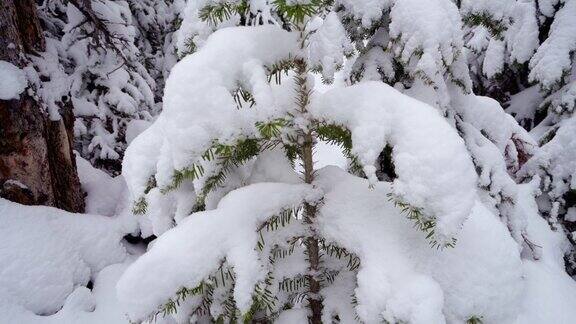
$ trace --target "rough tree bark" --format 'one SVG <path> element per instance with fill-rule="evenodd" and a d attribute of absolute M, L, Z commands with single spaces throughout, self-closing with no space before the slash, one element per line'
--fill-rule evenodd
<path fill-rule="evenodd" d="M 42 106 L 42 104 L 26 91 L 17 100 L 0 100 L 0 196 L 16 202 L 31 205 L 48 205 L 75 212 L 83 212 L 84 202 L 76 167 L 75 159 L 72 149 L 72 130 L 74 116 L 69 102 L 62 104 L 60 112 L 62 117 L 58 120 L 50 120 Z M 37 14 L 37 8 L 34 0 L 0 0 L 0 59 L 22 68 L 28 65 L 27 55 L 34 55 L 45 50 L 45 42 Z"/>

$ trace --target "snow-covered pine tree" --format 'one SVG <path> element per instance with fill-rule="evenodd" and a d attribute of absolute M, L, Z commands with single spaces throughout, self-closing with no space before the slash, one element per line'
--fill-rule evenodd
<path fill-rule="evenodd" d="M 509 100 L 509 96 L 526 88 L 528 84 L 528 62 L 538 46 L 539 39 L 539 23 L 535 8 L 539 5 L 534 1 L 523 1 L 509 0 L 497 1 L 483 0 L 477 1 L 463 0 L 461 4 L 461 12 L 465 27 L 465 36 L 467 52 L 474 89 L 477 94 L 486 95 L 504 103 Z"/>
<path fill-rule="evenodd" d="M 425 3 L 414 0 L 366 1 L 339 0 L 336 9 L 359 54 L 350 63 L 347 73 L 348 82 L 355 83 L 370 80 L 378 80 L 393 86 L 406 94 L 436 107 L 457 130 L 466 143 L 479 175 L 478 188 L 486 194 L 484 198 L 486 204 L 495 208 L 509 228 L 513 236 L 523 247 L 524 251 L 537 257 L 536 246 L 527 238 L 525 216 L 517 212 L 518 188 L 511 174 L 517 171 L 533 153 L 535 144 L 525 130 L 492 99 L 474 95 L 465 56 L 461 18 L 457 7 L 451 0 L 432 0 Z M 390 149 L 384 151 L 380 159 L 380 166 L 383 177 L 394 178 L 394 167 L 389 161 Z"/>
<path fill-rule="evenodd" d="M 122 156 L 127 145 L 127 129 L 131 122 L 137 120 L 150 121 L 160 110 L 161 89 L 157 87 L 156 81 L 162 86 L 168 70 L 175 60 L 170 58 L 175 50 L 171 48 L 172 24 L 177 20 L 176 9 L 180 7 L 178 1 L 138 2 L 99 0 L 46 0 L 38 7 L 48 40 L 48 50 L 35 63 L 41 72 L 42 94 L 50 104 L 54 105 L 66 98 L 72 101 L 76 118 L 75 127 L 75 148 L 83 157 L 112 174 L 120 173 Z"/>
<path fill-rule="evenodd" d="M 467 47 L 471 49 L 471 63 L 476 89 L 485 89 L 492 97 L 494 88 L 501 94 L 495 97 L 510 106 L 506 109 L 531 133 L 541 147 L 517 175 L 519 179 L 528 180 L 536 176 L 541 178 L 539 205 L 540 210 L 554 228 L 563 227 L 572 243 L 576 247 L 573 233 L 576 229 L 576 196 L 575 191 L 576 149 L 571 140 L 576 129 L 574 110 L 576 103 L 576 67 L 574 55 L 576 48 L 576 1 L 551 1 L 547 0 L 529 1 L 463 1 L 462 6 L 463 15 L 469 29 Z M 567 256 L 567 267 L 570 274 L 576 274 L 576 256 L 574 248 Z"/>
<path fill-rule="evenodd" d="M 325 14 L 323 1 L 275 1 L 272 9 L 284 24 L 220 29 L 211 35 L 197 52 L 184 58 L 174 67 L 166 84 L 164 109 L 154 124 L 132 142 L 125 155 L 123 172 L 138 213 L 157 205 L 173 206 L 173 213 L 158 213 L 149 218 L 148 230 L 161 234 L 149 251 L 128 268 L 118 283 L 118 295 L 133 320 L 171 315 L 179 322 L 272 321 L 283 323 L 379 322 L 442 323 L 446 321 L 507 321 L 514 317 L 522 284 L 519 250 L 506 228 L 477 195 L 475 168 L 462 138 L 433 107 L 406 95 L 381 82 L 367 82 L 316 94 L 311 70 L 320 69 L 329 79 L 350 46 L 344 29 L 335 13 Z M 314 147 L 318 140 L 337 142 L 367 177 L 357 177 L 337 167 L 314 168 Z M 375 162 L 386 145 L 391 145 L 396 177 L 392 182 L 377 181 Z M 189 214 L 197 200 L 205 203 L 205 210 Z M 208 8 L 207 16 L 218 18 L 219 12 Z"/>
<path fill-rule="evenodd" d="M 175 32 L 178 28 L 181 22 L 180 14 L 184 7 L 184 0 L 128 0 L 133 18 L 133 23 L 136 30 L 136 36 L 135 41 L 140 53 L 143 57 L 145 68 L 154 80 L 156 85 L 154 91 L 157 102 L 161 102 L 162 98 L 165 81 L 172 66 L 176 63 L 178 58 L 175 40 Z"/>

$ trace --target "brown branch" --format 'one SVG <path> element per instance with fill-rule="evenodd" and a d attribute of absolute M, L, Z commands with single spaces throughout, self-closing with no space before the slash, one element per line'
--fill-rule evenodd
<path fill-rule="evenodd" d="M 122 51 L 118 46 L 118 42 L 126 46 L 127 41 L 116 35 L 109 30 L 105 19 L 98 17 L 92 8 L 92 0 L 69 0 L 69 2 L 75 6 L 82 14 L 84 16 L 85 20 L 73 28 L 76 28 L 87 23 L 91 23 L 93 27 L 93 31 L 86 34 L 84 38 L 91 38 L 95 47 L 104 49 L 108 48 L 113 50 L 121 58 L 123 62 L 121 66 L 127 63 L 127 60 Z"/>

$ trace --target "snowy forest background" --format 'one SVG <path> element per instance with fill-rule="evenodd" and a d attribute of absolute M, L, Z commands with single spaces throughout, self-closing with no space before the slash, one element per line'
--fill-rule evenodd
<path fill-rule="evenodd" d="M 576 323 L 576 0 L 0 0 L 0 323 L 468 323 Z"/>

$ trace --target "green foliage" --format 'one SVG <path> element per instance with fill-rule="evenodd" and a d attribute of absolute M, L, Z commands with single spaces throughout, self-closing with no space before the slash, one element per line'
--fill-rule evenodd
<path fill-rule="evenodd" d="M 172 184 L 166 187 L 161 190 L 164 194 L 176 189 L 186 180 L 190 180 L 190 181 L 198 179 L 204 175 L 204 168 L 199 164 L 193 164 L 188 167 L 181 170 L 175 170 L 172 177 Z"/>
<path fill-rule="evenodd" d="M 253 302 L 250 309 L 243 317 L 243 323 L 252 323 L 255 314 L 259 311 L 264 311 L 268 314 L 271 314 L 275 312 L 275 306 L 278 300 L 272 293 L 269 288 L 272 286 L 273 277 L 270 271 L 264 281 L 256 285 L 252 299 Z"/>
<path fill-rule="evenodd" d="M 303 24 L 307 17 L 313 16 L 321 11 L 326 5 L 330 3 L 329 1 L 317 0 L 311 0 L 306 3 L 290 2 L 286 0 L 273 0 L 276 12 L 281 16 L 285 17 L 287 20 L 296 25 L 300 25 Z"/>
<path fill-rule="evenodd" d="M 352 141 L 351 132 L 343 126 L 323 123 L 317 124 L 315 129 L 319 139 L 332 145 L 336 145 L 340 147 L 350 163 L 349 170 L 352 173 L 360 176 L 364 176 L 363 172 L 363 168 L 358 159 L 352 152 Z"/>
<path fill-rule="evenodd" d="M 188 55 L 196 52 L 197 50 L 197 46 L 194 42 L 193 37 L 192 35 L 191 37 L 187 38 L 185 42 L 185 49 L 187 50 L 178 53 L 178 60 L 180 60 L 187 56 Z"/>
<path fill-rule="evenodd" d="M 281 78 L 282 74 L 287 76 L 289 71 L 293 69 L 295 65 L 294 59 L 289 55 L 288 59 L 281 60 L 267 67 L 268 81 L 271 82 L 274 77 L 276 84 L 281 84 Z"/>
<path fill-rule="evenodd" d="M 231 18 L 234 14 L 245 15 L 248 13 L 249 7 L 247 2 L 248 1 L 244 0 L 239 2 L 229 2 L 225 1 L 217 3 L 211 3 L 201 9 L 199 15 L 200 19 L 207 21 L 214 26 L 218 24 Z"/>
<path fill-rule="evenodd" d="M 354 254 L 346 250 L 345 248 L 339 247 L 333 244 L 328 244 L 323 240 L 319 240 L 319 245 L 321 250 L 324 254 L 337 259 L 342 260 L 342 259 L 347 260 L 347 265 L 346 263 L 347 268 L 351 271 L 356 271 L 360 266 L 360 258 Z"/>
<path fill-rule="evenodd" d="M 175 314 L 177 313 L 177 309 L 181 302 L 182 302 L 187 298 L 191 296 L 206 296 L 206 300 L 203 299 L 198 307 L 195 312 L 205 308 L 207 310 L 212 300 L 213 286 L 208 284 L 202 281 L 199 285 L 191 289 L 184 287 L 177 291 L 175 297 L 170 299 L 163 305 L 159 309 L 153 316 L 152 319 L 155 321 L 158 315 L 161 314 L 164 318 L 168 315 Z"/>
<path fill-rule="evenodd" d="M 466 324 L 481 324 L 483 323 L 482 318 L 481 316 L 471 316 L 466 322 Z"/>
<path fill-rule="evenodd" d="M 309 17 L 311 17 L 329 6 L 334 1 L 318 0 L 312 0 L 307 3 L 291 3 L 285 0 L 273 0 L 274 9 L 277 14 L 293 24 L 300 25 Z M 250 14 L 248 1 L 244 0 L 239 2 L 233 1 L 224 1 L 216 3 L 210 3 L 201 9 L 199 15 L 200 19 L 207 21 L 214 26 L 224 21 L 228 20 L 235 15 L 246 18 Z"/>
<path fill-rule="evenodd" d="M 256 102 L 255 101 L 254 97 L 252 96 L 250 92 L 246 91 L 240 87 L 239 87 L 233 95 L 236 104 L 238 109 L 244 108 L 244 103 L 248 103 L 250 104 L 250 108 L 254 106 Z"/>
<path fill-rule="evenodd" d="M 233 167 L 237 167 L 256 156 L 262 151 L 258 140 L 254 139 L 244 139 L 239 141 L 234 145 L 217 144 L 204 155 L 207 160 L 211 160 L 215 158 L 219 166 L 219 171 L 206 179 L 202 192 L 202 196 L 206 196 L 210 192 L 223 184 Z"/>
<path fill-rule="evenodd" d="M 297 216 L 301 208 L 297 208 L 293 209 L 286 209 L 281 211 L 278 215 L 274 215 L 261 225 L 258 231 L 262 231 L 264 229 L 269 232 L 274 231 L 280 228 L 280 227 L 284 227 L 290 224 L 292 219 Z"/>
<path fill-rule="evenodd" d="M 278 118 L 273 120 L 266 123 L 260 122 L 256 123 L 256 126 L 259 132 L 262 137 L 268 140 L 276 138 L 279 138 L 281 134 L 282 128 L 287 125 L 286 119 Z"/>
<path fill-rule="evenodd" d="M 148 206 L 145 196 L 142 196 L 135 202 L 132 211 L 133 214 L 137 215 L 141 215 L 145 214 Z M 144 192 L 144 195 L 148 194 L 151 190 L 157 186 L 155 177 L 153 176 L 151 177 L 150 177 L 147 183 L 147 186 Z"/>
<path fill-rule="evenodd" d="M 338 125 L 321 123 L 317 125 L 316 130 L 317 134 L 320 139 L 329 143 L 329 144 L 341 146 L 344 150 L 351 151 L 352 145 L 351 132 L 347 129 L 343 127 Z"/>
<path fill-rule="evenodd" d="M 290 161 L 292 164 L 293 167 L 294 165 L 294 163 L 298 156 L 298 147 L 295 145 L 288 144 L 284 144 L 283 147 L 286 156 Z"/>
<path fill-rule="evenodd" d="M 444 242 L 439 242 L 435 235 L 436 219 L 426 216 L 421 208 L 415 207 L 403 201 L 399 198 L 390 193 L 388 195 L 390 201 L 394 203 L 395 207 L 400 209 L 402 213 L 406 215 L 408 219 L 414 222 L 414 227 L 423 232 L 426 233 L 426 238 L 431 246 L 431 247 L 440 249 L 448 247 L 454 247 L 456 243 L 456 238 L 452 238 L 450 241 Z"/>
<path fill-rule="evenodd" d="M 480 13 L 474 13 L 464 16 L 463 20 L 466 25 L 474 27 L 475 26 L 483 26 L 488 29 L 493 36 L 502 39 L 503 33 L 507 28 L 503 23 L 494 19 L 490 13 L 486 12 L 482 12 Z"/>
<path fill-rule="evenodd" d="M 137 215 L 141 215 L 145 214 L 148 206 L 148 204 L 145 198 L 146 197 L 140 197 L 134 204 L 132 211 L 133 214 Z"/>
<path fill-rule="evenodd" d="M 546 132 L 542 137 L 539 142 L 539 145 L 542 146 L 546 144 L 552 140 L 556 135 L 557 132 L 559 128 L 557 125 L 556 125 L 547 130 Z"/>
<path fill-rule="evenodd" d="M 285 292 L 290 293 L 300 292 L 304 289 L 308 287 L 309 281 L 304 275 L 298 275 L 298 276 L 291 278 L 286 278 L 279 282 L 278 285 L 278 289 Z"/>
<path fill-rule="evenodd" d="M 201 156 L 204 161 L 217 161 L 220 170 L 215 174 L 207 178 L 205 182 L 202 194 L 205 195 L 224 182 L 228 173 L 230 172 L 232 167 L 241 165 L 261 152 L 258 139 L 243 139 L 238 141 L 235 145 L 229 145 L 216 143 Z M 164 193 L 177 189 L 186 179 L 192 181 L 201 178 L 205 173 L 203 166 L 198 163 L 193 163 L 188 167 L 181 170 L 174 171 L 171 184 L 161 190 Z"/>

